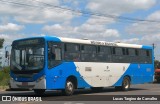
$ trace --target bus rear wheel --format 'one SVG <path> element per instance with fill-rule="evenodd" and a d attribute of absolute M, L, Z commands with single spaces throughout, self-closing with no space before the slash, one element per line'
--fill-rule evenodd
<path fill-rule="evenodd" d="M 64 91 L 63 89 L 62 92 L 63 94 L 69 96 L 73 95 L 75 88 L 75 86 L 72 80 L 67 80 L 66 83 Z"/>
<path fill-rule="evenodd" d="M 128 77 L 124 77 L 122 84 L 122 90 L 124 91 L 128 91 L 130 88 L 130 78 Z"/>
<path fill-rule="evenodd" d="M 128 91 L 130 88 L 130 78 L 128 77 L 124 77 L 122 84 L 122 86 L 116 86 L 115 89 L 117 90 Z"/>

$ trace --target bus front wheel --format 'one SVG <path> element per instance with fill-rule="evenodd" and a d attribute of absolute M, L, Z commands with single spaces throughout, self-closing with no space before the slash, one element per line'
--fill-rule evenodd
<path fill-rule="evenodd" d="M 67 80 L 66 83 L 65 88 L 66 89 L 62 90 L 62 93 L 68 96 L 73 95 L 75 87 L 75 86 L 72 80 Z"/>

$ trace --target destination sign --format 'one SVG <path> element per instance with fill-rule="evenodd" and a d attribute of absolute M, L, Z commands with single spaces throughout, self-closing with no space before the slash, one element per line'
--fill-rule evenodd
<path fill-rule="evenodd" d="M 95 41 L 91 41 L 91 44 L 98 45 L 113 46 L 117 46 L 117 44 L 116 43 L 106 42 Z"/>
<path fill-rule="evenodd" d="M 31 40 L 25 40 L 17 41 L 13 44 L 20 46 L 25 45 L 35 45 L 43 43 L 43 39 L 29 39 Z"/>

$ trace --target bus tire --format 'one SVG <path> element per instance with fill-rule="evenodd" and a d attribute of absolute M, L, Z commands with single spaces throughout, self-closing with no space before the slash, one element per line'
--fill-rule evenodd
<path fill-rule="evenodd" d="M 122 84 L 122 90 L 124 91 L 128 91 L 130 88 L 130 78 L 128 77 L 124 77 Z"/>
<path fill-rule="evenodd" d="M 122 86 L 115 86 L 115 90 L 120 91 L 128 91 L 130 88 L 130 78 L 126 76 L 127 77 L 124 77 L 122 84 Z"/>
<path fill-rule="evenodd" d="M 37 95 L 43 95 L 45 91 L 45 89 L 34 89 L 34 93 Z"/>
<path fill-rule="evenodd" d="M 67 96 L 69 96 L 73 95 L 75 88 L 75 86 L 72 80 L 69 79 L 66 81 L 65 88 L 63 91 L 62 89 L 62 93 Z"/>

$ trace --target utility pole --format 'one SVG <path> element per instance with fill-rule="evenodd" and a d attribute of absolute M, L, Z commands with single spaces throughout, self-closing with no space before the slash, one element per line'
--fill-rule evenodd
<path fill-rule="evenodd" d="M 152 47 L 153 45 L 153 49 L 155 49 L 155 44 L 153 42 Z"/>
<path fill-rule="evenodd" d="M 152 45 L 153 47 L 153 54 L 154 54 L 155 46 L 154 42 Z M 155 60 L 155 56 L 154 55 L 154 60 Z"/>

